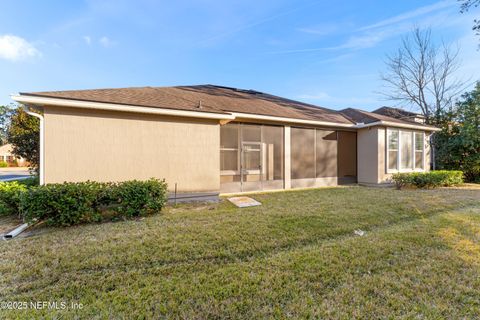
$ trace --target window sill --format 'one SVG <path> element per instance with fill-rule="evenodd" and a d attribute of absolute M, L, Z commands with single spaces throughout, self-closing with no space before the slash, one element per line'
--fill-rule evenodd
<path fill-rule="evenodd" d="M 386 171 L 387 174 L 402 173 L 406 173 L 421 172 L 425 172 L 425 169 L 410 169 L 392 170 L 390 169 Z"/>

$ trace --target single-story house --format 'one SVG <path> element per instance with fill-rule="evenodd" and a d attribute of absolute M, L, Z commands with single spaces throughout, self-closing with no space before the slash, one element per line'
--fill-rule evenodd
<path fill-rule="evenodd" d="M 17 156 L 13 154 L 13 146 L 10 144 L 5 144 L 1 146 L 0 147 L 0 160 L 1 162 L 5 162 L 11 167 L 26 167 L 30 164 L 24 158 Z"/>
<path fill-rule="evenodd" d="M 332 186 L 344 183 L 380 184 L 388 182 L 394 172 L 428 171 L 430 167 L 430 152 L 429 137 L 437 128 L 420 123 L 356 109 L 333 110 L 256 91 L 211 85 L 151 87 L 20 93 L 11 97 L 16 101 L 25 105 L 31 114 L 41 118 L 41 182 L 48 183 L 87 181 L 118 181 L 134 179 L 165 178 L 172 191 L 176 185 L 178 192 L 193 193 L 233 193 L 250 191 Z"/>

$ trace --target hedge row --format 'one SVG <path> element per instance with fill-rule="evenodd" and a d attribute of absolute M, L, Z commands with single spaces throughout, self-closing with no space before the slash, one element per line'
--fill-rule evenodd
<path fill-rule="evenodd" d="M 398 189 L 408 186 L 420 188 L 434 188 L 442 186 L 449 186 L 462 184 L 464 182 L 463 177 L 463 171 L 456 171 L 438 170 L 436 171 L 423 172 L 405 173 L 397 173 L 392 176 L 392 179 L 395 183 Z"/>
<path fill-rule="evenodd" d="M 0 215 L 9 215 L 18 214 L 20 211 L 20 198 L 27 190 L 27 186 L 23 184 L 16 181 L 10 182 L 0 182 Z"/>
<path fill-rule="evenodd" d="M 28 188 L 19 182 L 0 183 L 0 214 L 8 214 L 19 213 L 27 222 L 34 219 L 45 220 L 52 225 L 65 226 L 102 220 L 102 211 L 107 210 L 112 212 L 114 217 L 129 217 L 140 216 L 159 211 L 165 204 L 167 200 L 167 185 L 163 180 L 151 179 L 147 181 L 131 181 L 115 183 L 82 182 L 76 183 L 50 184 Z"/>

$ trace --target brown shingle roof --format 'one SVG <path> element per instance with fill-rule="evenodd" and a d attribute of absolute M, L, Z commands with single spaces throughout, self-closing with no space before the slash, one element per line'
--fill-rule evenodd
<path fill-rule="evenodd" d="M 210 85 L 199 85 L 195 86 L 159 87 L 145 87 L 110 89 L 81 90 L 22 93 L 22 95 L 59 98 L 87 101 L 120 104 L 138 106 L 207 112 L 215 112 L 220 113 L 231 112 L 244 113 L 309 120 L 351 124 L 352 122 L 339 112 L 305 103 L 251 90 L 246 90 Z"/>
<path fill-rule="evenodd" d="M 352 108 L 348 108 L 340 111 L 343 115 L 351 121 L 355 123 L 362 123 L 367 124 L 376 122 L 381 121 L 386 121 L 394 123 L 404 124 L 417 125 L 424 127 L 429 127 L 434 128 L 436 127 L 424 124 L 420 124 L 413 121 L 409 121 L 391 117 L 384 115 L 366 111 Z"/>
<path fill-rule="evenodd" d="M 403 109 L 384 106 L 380 108 L 373 111 L 372 112 L 374 113 L 383 115 L 388 116 L 399 119 L 407 119 L 415 117 L 421 118 L 425 117 L 421 114 L 416 113 L 408 111 Z"/>

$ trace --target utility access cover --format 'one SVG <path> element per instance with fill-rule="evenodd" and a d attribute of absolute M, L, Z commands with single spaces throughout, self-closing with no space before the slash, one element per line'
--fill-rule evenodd
<path fill-rule="evenodd" d="M 257 206 L 261 205 L 261 203 L 249 197 L 248 197 L 242 196 L 244 197 L 236 197 L 228 198 L 229 201 L 235 205 L 240 208 L 248 207 Z"/>

